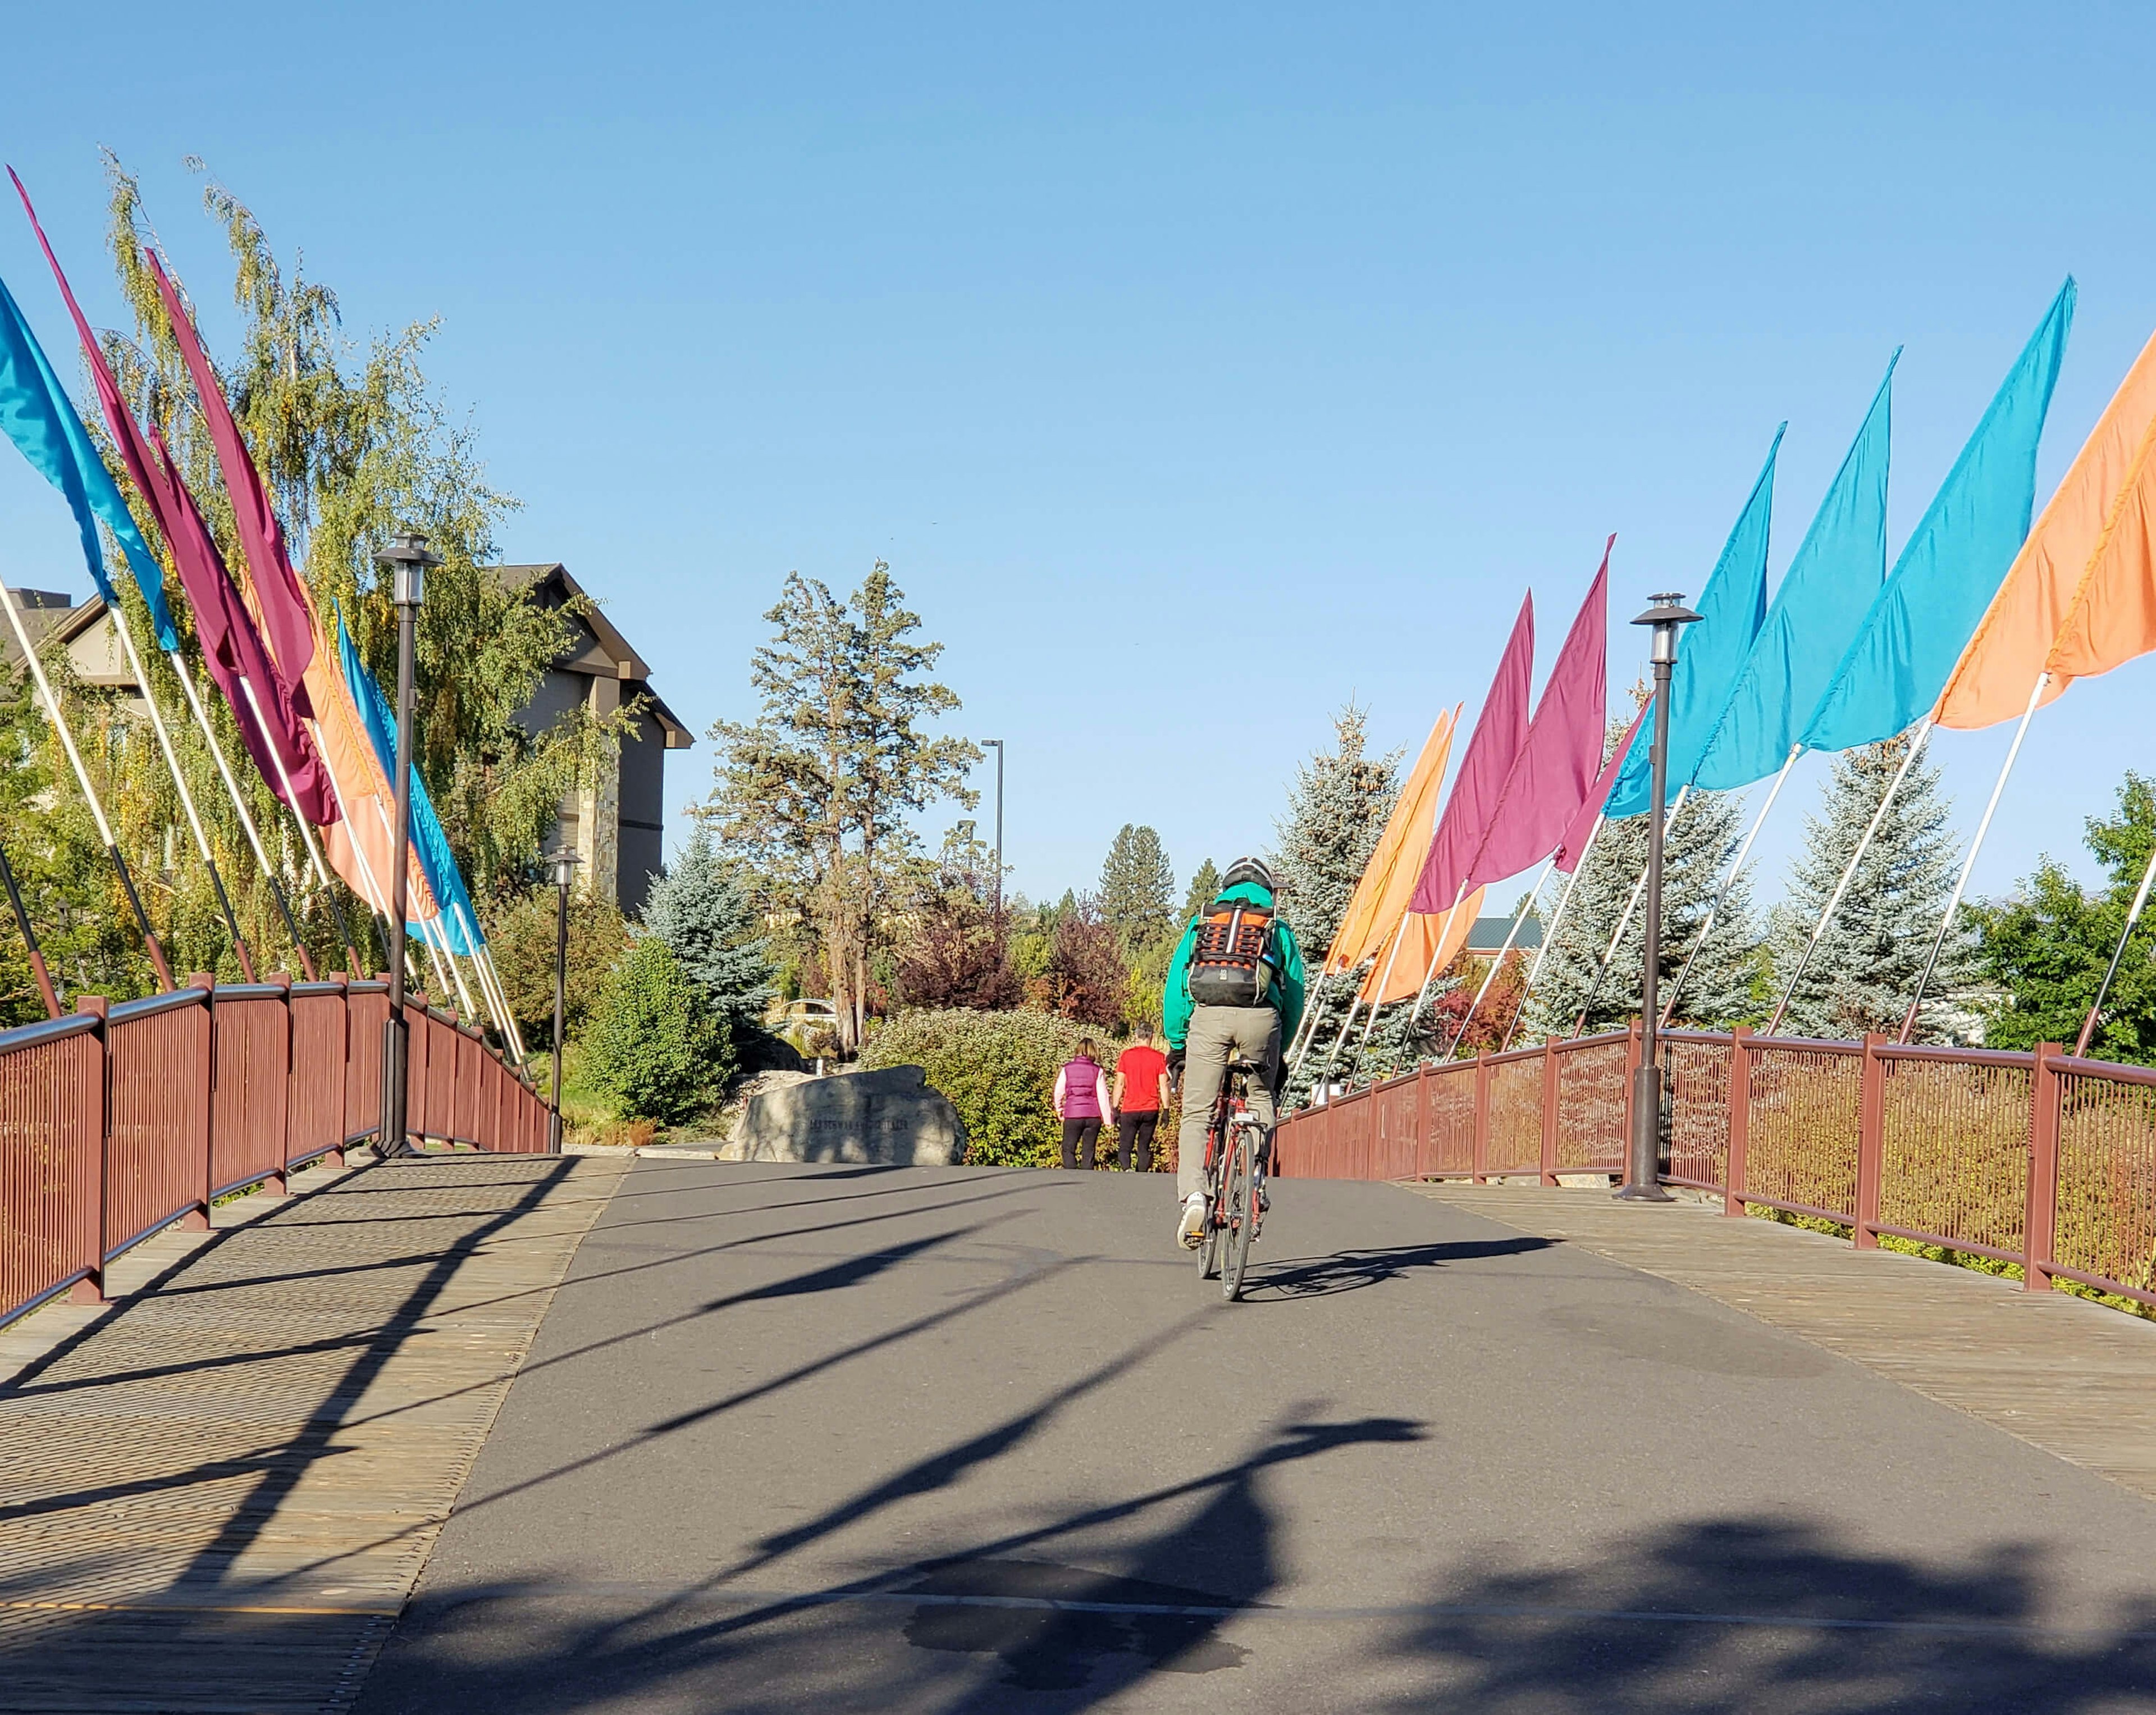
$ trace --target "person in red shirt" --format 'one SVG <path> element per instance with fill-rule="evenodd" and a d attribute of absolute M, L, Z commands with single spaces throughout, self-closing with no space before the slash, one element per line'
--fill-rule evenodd
<path fill-rule="evenodd" d="M 1155 1046 L 1153 1030 L 1142 1027 L 1134 1043 L 1118 1057 L 1113 1100 L 1117 1116 L 1118 1168 L 1131 1172 L 1135 1154 L 1137 1172 L 1150 1172 L 1152 1144 L 1160 1117 L 1168 1100 L 1168 1057 Z"/>

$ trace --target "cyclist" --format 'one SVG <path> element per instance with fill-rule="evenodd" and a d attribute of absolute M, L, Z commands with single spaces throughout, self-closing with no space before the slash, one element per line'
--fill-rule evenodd
<path fill-rule="evenodd" d="M 1280 1079 L 1282 1042 L 1293 1035 L 1304 1007 L 1306 973 L 1292 928 L 1276 911 L 1276 879 L 1262 860 L 1245 856 L 1229 866 L 1217 899 L 1192 918 L 1175 950 L 1165 983 L 1163 1031 L 1170 1049 L 1170 1071 L 1183 1075 L 1182 1116 L 1178 1134 L 1178 1191 L 1183 1200 L 1178 1240 L 1188 1250 L 1200 1245 L 1204 1225 L 1204 1169 L 1207 1132 L 1229 1062 L 1239 1055 L 1265 1068 L 1251 1095 L 1251 1106 L 1269 1134 L 1275 1118 L 1273 1096 Z"/>

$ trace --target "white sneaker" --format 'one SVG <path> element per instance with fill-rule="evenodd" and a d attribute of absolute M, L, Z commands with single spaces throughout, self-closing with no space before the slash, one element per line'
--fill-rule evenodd
<path fill-rule="evenodd" d="M 1206 1211 L 1204 1193 L 1192 1193 L 1184 1204 L 1178 1235 L 1180 1245 L 1186 1250 L 1197 1250 L 1202 1242 L 1205 1226 Z"/>

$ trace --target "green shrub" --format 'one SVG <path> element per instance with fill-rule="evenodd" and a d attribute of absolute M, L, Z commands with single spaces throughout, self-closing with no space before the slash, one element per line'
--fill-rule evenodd
<path fill-rule="evenodd" d="M 644 935 L 614 965 L 600 986 L 578 1055 L 583 1081 L 591 1089 L 615 1098 L 624 1117 L 675 1124 L 690 1119 L 720 1095 L 733 1074 L 737 1053 L 730 1034 L 661 938 Z"/>
<path fill-rule="evenodd" d="M 1051 1105 L 1057 1069 L 1075 1055 L 1080 1040 L 1091 1037 L 1105 1068 L 1111 1071 L 1115 1045 L 1101 1032 L 1060 1017 L 1030 1010 L 988 1013 L 952 1009 L 904 1012 L 880 1026 L 864 1046 L 859 1062 L 864 1068 L 916 1064 L 924 1068 L 928 1083 L 951 1100 L 967 1128 L 968 1164 L 1047 1167 L 1059 1160 L 1060 1130 Z"/>

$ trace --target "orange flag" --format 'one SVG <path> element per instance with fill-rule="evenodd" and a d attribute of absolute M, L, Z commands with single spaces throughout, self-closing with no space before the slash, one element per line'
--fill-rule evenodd
<path fill-rule="evenodd" d="M 1385 947 L 1413 891 L 1421 855 L 1430 842 L 1459 712 L 1441 711 L 1399 797 L 1332 940 L 1322 969 L 1329 975 L 1352 970 Z M 1414 860 L 1404 874 L 1400 860 L 1404 853 L 1412 853 Z"/>
<path fill-rule="evenodd" d="M 1449 911 L 1430 915 L 1406 912 L 1404 924 L 1395 920 L 1399 944 L 1395 956 L 1393 937 L 1387 937 L 1358 996 L 1362 1005 L 1380 1004 L 1416 998 L 1432 968 L 1441 973 L 1460 952 L 1480 912 L 1486 890 L 1476 887 Z M 1409 889 L 1419 877 L 1419 861 L 1407 865 Z"/>
<path fill-rule="evenodd" d="M 359 897 L 387 917 L 393 870 L 394 796 L 341 671 L 338 650 L 319 640 L 303 675 L 315 714 L 314 733 L 343 814 L 321 829 L 326 860 Z M 408 921 L 431 920 L 439 912 L 414 853 L 408 866 Z"/>
<path fill-rule="evenodd" d="M 2156 336 L 2151 336 L 2025 542 L 1943 693 L 1933 717 L 1939 725 L 1967 731 L 2024 716 L 2041 674 L 2049 672 L 2039 703 L 2055 700 L 2076 677 L 2101 674 L 2156 647 Z"/>

